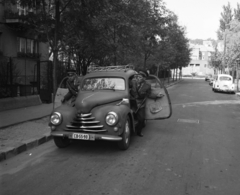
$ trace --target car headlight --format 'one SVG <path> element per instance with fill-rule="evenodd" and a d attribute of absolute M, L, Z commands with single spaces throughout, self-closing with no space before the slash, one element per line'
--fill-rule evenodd
<path fill-rule="evenodd" d="M 118 115 L 114 112 L 109 112 L 106 116 L 105 120 L 106 122 L 109 126 L 113 126 L 113 125 L 117 124 L 119 118 Z"/>
<path fill-rule="evenodd" d="M 59 125 L 62 121 L 62 117 L 60 113 L 59 112 L 55 112 L 51 115 L 50 122 L 54 125 Z"/>

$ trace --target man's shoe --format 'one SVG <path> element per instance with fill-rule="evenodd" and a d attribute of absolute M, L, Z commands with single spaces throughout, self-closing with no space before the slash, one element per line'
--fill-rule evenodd
<path fill-rule="evenodd" d="M 137 135 L 141 137 L 143 137 L 143 133 L 138 133 Z"/>

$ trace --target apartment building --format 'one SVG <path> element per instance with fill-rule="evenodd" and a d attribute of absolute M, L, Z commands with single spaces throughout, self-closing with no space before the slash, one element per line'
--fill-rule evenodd
<path fill-rule="evenodd" d="M 40 39 L 41 34 L 36 32 L 35 29 L 24 20 L 24 16 L 26 16 L 37 11 L 37 6 L 36 4 L 31 7 L 23 7 L 18 4 L 11 4 L 11 1 L 1 1 L 0 4 L 0 74 L 1 78 L 0 89 L 0 99 L 5 98 L 19 96 L 29 96 L 37 94 L 40 94 L 40 90 L 44 90 L 49 83 L 49 79 L 47 78 L 46 73 L 49 68 L 49 46 L 47 42 Z"/>
<path fill-rule="evenodd" d="M 190 44 L 190 48 L 192 49 L 191 56 L 191 60 L 187 67 L 182 68 L 182 75 L 190 75 L 194 74 L 203 76 L 207 74 L 214 74 L 214 70 L 213 68 L 209 66 L 209 62 L 208 61 L 211 56 L 211 53 L 214 52 L 214 48 L 211 41 L 203 41 L 203 43 L 202 45 L 194 44 Z"/>

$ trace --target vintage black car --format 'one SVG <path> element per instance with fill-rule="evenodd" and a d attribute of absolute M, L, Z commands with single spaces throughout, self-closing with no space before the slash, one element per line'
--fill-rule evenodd
<path fill-rule="evenodd" d="M 125 150 L 129 148 L 131 135 L 134 135 L 136 131 L 135 127 L 137 123 L 135 115 L 138 110 L 136 102 L 130 95 L 132 79 L 138 74 L 131 66 L 111 66 L 109 67 L 95 67 L 89 68 L 88 73 L 82 78 L 76 81 L 79 90 L 76 98 L 73 98 L 63 103 L 63 97 L 68 91 L 66 84 L 67 78 L 63 79 L 56 93 L 53 112 L 51 113 L 49 125 L 51 129 L 51 134 L 57 147 L 61 148 L 66 147 L 71 143 L 71 140 L 87 140 L 92 141 L 96 140 L 115 141 L 120 149 Z M 150 75 L 147 79 L 151 87 L 153 93 L 158 93 L 160 92 L 165 95 L 161 98 L 155 99 L 146 99 L 146 120 L 156 120 L 170 118 L 172 111 L 169 95 L 166 89 L 155 75 Z"/>

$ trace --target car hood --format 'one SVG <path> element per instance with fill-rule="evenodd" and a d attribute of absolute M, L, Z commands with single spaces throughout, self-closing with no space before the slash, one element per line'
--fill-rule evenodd
<path fill-rule="evenodd" d="M 89 113 L 94 107 L 109 103 L 111 103 L 117 101 L 121 101 L 122 99 L 122 98 L 126 97 L 126 94 L 122 92 L 113 91 L 109 92 L 103 91 L 95 92 L 97 91 L 91 92 L 80 91 L 80 92 L 76 100 L 75 105 L 77 109 L 78 110 L 79 110 L 83 113 Z"/>

